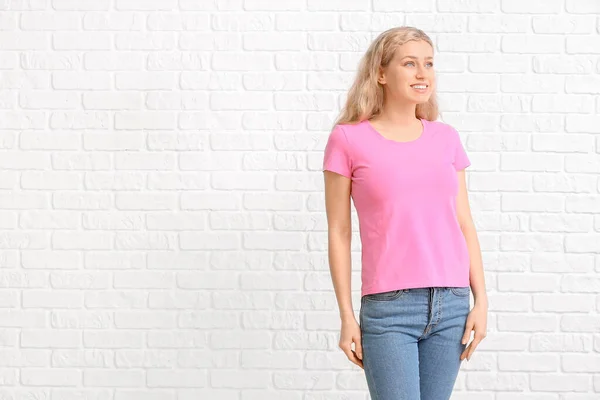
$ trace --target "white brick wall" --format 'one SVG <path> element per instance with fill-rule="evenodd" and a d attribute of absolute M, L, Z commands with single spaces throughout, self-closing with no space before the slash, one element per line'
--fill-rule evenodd
<path fill-rule="evenodd" d="M 490 304 L 488 336 L 459 374 L 453 400 L 590 400 L 600 398 L 600 4 L 593 0 L 0 0 L 0 400 L 368 400 L 365 377 L 338 349 L 339 317 L 329 273 L 321 162 L 328 131 L 353 78 L 357 62 L 375 35 L 392 26 L 411 25 L 425 30 L 436 43 L 436 65 L 443 120 L 458 128 L 473 164 L 468 173 L 471 204 L 481 240 Z M 360 247 L 356 214 L 353 210 L 354 309 L 359 309 Z"/>

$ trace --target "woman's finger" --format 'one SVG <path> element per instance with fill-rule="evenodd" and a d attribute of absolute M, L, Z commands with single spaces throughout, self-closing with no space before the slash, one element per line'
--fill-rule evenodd
<path fill-rule="evenodd" d="M 355 351 L 359 359 L 362 360 L 363 356 L 362 353 L 362 349 L 361 338 L 359 337 L 357 338 L 353 338 L 355 345 Z"/>
<path fill-rule="evenodd" d="M 468 361 L 470 361 L 471 356 L 475 350 L 479 342 L 477 340 L 473 340 L 469 348 L 469 350 L 467 356 L 466 356 Z"/>
<path fill-rule="evenodd" d="M 471 342 L 469 354 L 467 355 L 467 359 L 470 360 L 470 358 L 475 349 L 485 336 L 481 335 L 476 335 L 474 340 Z"/>
<path fill-rule="evenodd" d="M 364 369 L 363 363 L 361 359 L 359 359 L 354 351 L 352 351 L 353 355 L 353 359 L 351 359 L 351 361 L 360 367 Z"/>
<path fill-rule="evenodd" d="M 469 345 L 462 354 L 461 356 L 461 360 L 465 359 L 466 358 L 469 362 L 471 357 L 471 356 L 475 350 L 482 339 L 481 337 L 477 336 Z"/>
<path fill-rule="evenodd" d="M 461 354 L 460 359 L 461 360 L 465 360 L 463 359 L 467 358 L 467 355 L 471 347 L 471 345 L 473 342 L 470 343 Z"/>
<path fill-rule="evenodd" d="M 362 360 L 359 359 L 351 348 L 352 347 L 348 344 L 338 346 L 343 350 L 349 360 L 362 368 Z"/>
<path fill-rule="evenodd" d="M 474 323 L 469 320 L 467 320 L 465 327 L 465 331 L 464 331 L 461 343 L 465 345 L 468 341 L 471 335 L 471 332 L 474 328 Z"/>
<path fill-rule="evenodd" d="M 353 363 L 357 365 L 362 367 L 362 362 L 357 356 L 355 352 L 350 347 L 347 352 L 346 350 L 345 353 L 348 359 Z"/>

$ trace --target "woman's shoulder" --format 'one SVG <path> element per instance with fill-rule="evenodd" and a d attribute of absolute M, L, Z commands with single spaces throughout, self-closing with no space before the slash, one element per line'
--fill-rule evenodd
<path fill-rule="evenodd" d="M 343 123 L 339 123 L 334 126 L 334 129 L 338 129 L 344 131 L 345 133 L 354 132 L 361 129 L 364 129 L 366 120 L 364 121 L 360 121 Z"/>
<path fill-rule="evenodd" d="M 455 129 L 450 124 L 441 120 L 437 119 L 438 120 L 426 120 L 429 125 L 433 128 L 439 130 L 445 130 L 445 131 Z"/>
<path fill-rule="evenodd" d="M 435 120 L 431 121 L 427 120 L 430 136 L 436 137 L 440 140 L 447 140 L 451 142 L 455 140 L 458 136 L 458 131 L 450 123 L 439 120 Z"/>
<path fill-rule="evenodd" d="M 334 126 L 331 132 L 331 135 L 340 135 L 344 137 L 347 141 L 349 145 L 355 144 L 358 139 L 365 129 L 365 121 L 358 121 L 360 122 L 344 123 L 339 123 Z"/>

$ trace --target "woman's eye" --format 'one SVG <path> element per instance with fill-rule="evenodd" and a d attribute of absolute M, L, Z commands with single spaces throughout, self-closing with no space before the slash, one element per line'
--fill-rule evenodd
<path fill-rule="evenodd" d="M 414 62 L 410 61 L 411 62 L 407 62 L 405 65 L 405 66 L 411 64 L 415 65 L 414 64 Z M 433 63 L 426 63 L 429 65 L 433 66 Z"/>

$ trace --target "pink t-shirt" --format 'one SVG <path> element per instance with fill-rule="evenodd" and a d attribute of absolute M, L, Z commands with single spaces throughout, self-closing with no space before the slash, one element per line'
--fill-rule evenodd
<path fill-rule="evenodd" d="M 467 245 L 459 225 L 456 213 L 456 197 L 458 193 L 457 171 L 469 166 L 470 162 L 460 140 L 458 132 L 451 126 L 442 122 L 421 119 L 423 130 L 418 139 L 408 142 L 398 142 L 384 138 L 367 120 L 354 124 L 337 124 L 331 132 L 324 151 L 323 170 L 329 170 L 352 179 L 351 195 L 358 217 L 362 248 L 361 295 L 411 288 L 432 287 L 466 287 L 470 285 L 469 274 L 470 263 Z"/>

